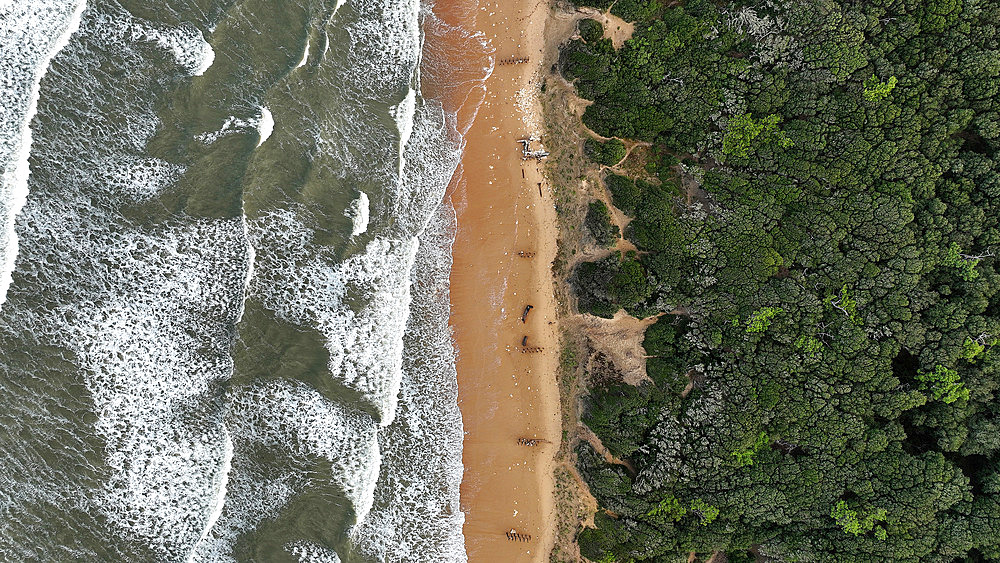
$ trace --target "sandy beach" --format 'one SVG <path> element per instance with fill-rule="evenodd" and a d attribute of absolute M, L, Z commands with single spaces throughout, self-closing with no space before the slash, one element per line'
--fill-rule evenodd
<path fill-rule="evenodd" d="M 552 460 L 560 440 L 558 388 L 555 379 L 559 349 L 551 265 L 556 253 L 557 218 L 550 192 L 537 160 L 523 160 L 520 139 L 542 135 L 537 89 L 544 30 L 549 12 L 548 2 L 535 0 L 481 2 L 475 14 L 466 12 L 466 21 L 453 23 L 473 26 L 483 33 L 497 64 L 485 84 L 485 96 L 467 133 L 465 154 L 449 192 L 459 216 L 451 278 L 452 324 L 458 349 L 459 400 L 466 434 L 463 455 L 465 470 L 460 501 L 466 516 L 465 535 L 469 561 L 546 561 L 554 540 Z M 479 99 L 475 94 L 466 101 L 466 115 Z M 513 64 L 503 64 L 510 58 L 529 60 Z M 541 148 L 537 140 L 530 148 Z"/>

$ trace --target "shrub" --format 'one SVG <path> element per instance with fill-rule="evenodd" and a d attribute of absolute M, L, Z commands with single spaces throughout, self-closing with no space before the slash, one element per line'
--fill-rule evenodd
<path fill-rule="evenodd" d="M 615 174 L 608 174 L 604 180 L 605 185 L 611 194 L 613 205 L 626 214 L 631 216 L 635 214 L 636 207 L 642 194 L 642 190 L 635 181 L 627 177 Z"/>
<path fill-rule="evenodd" d="M 633 22 L 646 21 L 658 17 L 663 10 L 663 6 L 659 0 L 617 0 L 611 7 L 611 13 L 620 17 L 626 21 Z"/>
<path fill-rule="evenodd" d="M 579 34 L 583 40 L 589 43 L 596 41 L 602 38 L 604 34 L 603 24 L 593 19 L 584 19 L 579 22 Z"/>
<path fill-rule="evenodd" d="M 589 205 L 588 211 L 585 218 L 585 225 L 600 246 L 607 248 L 614 246 L 620 237 L 620 228 L 612 222 L 610 213 L 605 203 L 599 200 L 594 200 Z"/>
<path fill-rule="evenodd" d="M 639 261 L 629 258 L 620 263 L 612 279 L 608 291 L 612 300 L 626 309 L 630 310 L 650 296 L 653 289 L 648 282 L 645 270 Z"/>
<path fill-rule="evenodd" d="M 673 196 L 660 186 L 654 186 L 637 181 L 637 189 L 641 191 L 641 198 L 636 208 L 642 210 L 628 226 L 629 232 L 625 234 L 642 250 L 659 251 L 672 250 L 679 246 L 682 240 L 681 230 L 675 215 Z"/>
<path fill-rule="evenodd" d="M 577 266 L 571 279 L 576 294 L 578 298 L 578 308 L 581 313 L 588 313 L 599 317 L 610 318 L 621 308 L 610 297 L 608 289 L 617 271 L 618 256 L 614 254 L 605 259 L 595 262 L 584 262 Z"/>
<path fill-rule="evenodd" d="M 596 139 L 588 138 L 585 142 L 584 150 L 588 157 L 595 162 L 607 166 L 613 166 L 619 163 L 626 155 L 626 149 L 624 143 L 617 139 L 611 139 L 606 142 L 602 142 Z"/>
<path fill-rule="evenodd" d="M 603 11 L 608 9 L 614 1 L 612 0 L 574 0 L 574 4 L 579 7 L 591 7 L 596 8 Z"/>
<path fill-rule="evenodd" d="M 615 385 L 589 396 L 585 413 L 581 419 L 601 440 L 602 444 L 616 457 L 623 459 L 632 455 L 642 444 L 646 434 L 657 421 L 661 411 L 662 392 L 652 384 L 647 383 L 638 387 L 626 384 Z"/>

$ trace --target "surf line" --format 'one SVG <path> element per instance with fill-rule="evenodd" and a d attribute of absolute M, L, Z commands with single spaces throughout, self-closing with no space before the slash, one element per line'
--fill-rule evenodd
<path fill-rule="evenodd" d="M 3 262 L 0 266 L 0 308 L 5 303 L 7 294 L 12 281 L 12 276 L 19 250 L 18 240 L 15 227 L 16 219 L 26 203 L 29 190 L 28 184 L 30 174 L 29 161 L 32 141 L 30 124 L 37 112 L 37 107 L 40 94 L 40 84 L 56 55 L 67 46 L 72 35 L 78 31 L 86 4 L 86 0 L 79 0 L 62 33 L 55 41 L 36 67 L 37 76 L 31 89 L 29 105 L 25 114 L 18 147 L 15 151 L 13 173 L 0 180 L 11 180 L 8 216 L 5 218 L 7 239 L 7 247 L 4 251 Z"/>
<path fill-rule="evenodd" d="M 206 523 L 206 525 L 199 539 L 192 548 L 187 559 L 189 563 L 193 561 L 198 550 L 198 546 L 207 539 L 222 513 L 224 508 L 227 492 L 229 477 L 232 467 L 232 463 L 234 452 L 234 448 L 231 436 L 223 423 L 222 433 L 223 431 L 224 445 L 222 467 L 220 468 L 219 485 L 215 503 Z"/>

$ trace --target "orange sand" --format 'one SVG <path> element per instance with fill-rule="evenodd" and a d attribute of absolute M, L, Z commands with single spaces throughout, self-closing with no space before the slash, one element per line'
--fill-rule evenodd
<path fill-rule="evenodd" d="M 487 36 L 497 61 L 510 57 L 530 57 L 529 64 L 498 65 L 486 82 L 485 98 L 466 136 L 467 147 L 450 191 L 458 214 L 458 230 L 453 250 L 454 263 L 451 278 L 452 325 L 458 348 L 459 399 L 466 433 L 463 454 L 465 473 L 461 489 L 461 506 L 466 515 L 465 533 L 469 562 L 545 562 L 554 542 L 552 459 L 560 441 L 559 402 L 556 380 L 559 352 L 551 265 L 556 253 L 556 216 L 553 200 L 536 161 L 522 161 L 519 138 L 542 135 L 536 85 L 549 6 L 546 0 L 483 0 L 474 16 L 476 28 Z M 535 447 L 518 445 L 518 437 L 544 440 Z M 539 353 L 522 353 L 522 339 L 526 335 L 528 347 L 542 347 Z M 531 539 L 527 541 L 509 540 L 505 533 L 512 530 Z M 520 319 L 526 304 L 534 306 L 523 325 Z M 530 259 L 518 256 L 519 251 L 536 253 Z M 449 0 L 467 6 L 470 0 Z"/>

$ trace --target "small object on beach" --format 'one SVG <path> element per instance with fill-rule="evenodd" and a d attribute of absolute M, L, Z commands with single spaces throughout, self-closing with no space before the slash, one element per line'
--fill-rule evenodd
<path fill-rule="evenodd" d="M 499 60 L 497 64 L 500 65 L 506 65 L 521 64 L 529 62 L 530 58 L 528 57 L 508 57 Z"/>
<path fill-rule="evenodd" d="M 532 251 L 520 251 L 517 253 L 519 257 L 526 258 L 530 258 L 534 257 L 536 253 Z"/>
<path fill-rule="evenodd" d="M 534 159 L 539 161 L 548 156 L 550 154 L 543 149 L 535 150 L 531 150 L 531 143 L 539 139 L 533 136 L 517 140 L 522 144 L 522 160 Z"/>
<path fill-rule="evenodd" d="M 538 444 L 545 443 L 549 443 L 549 441 L 547 440 L 536 438 L 529 438 L 519 437 L 517 441 L 519 445 L 531 447 L 537 446 Z"/>
<path fill-rule="evenodd" d="M 522 339 L 521 346 L 523 347 L 527 345 L 527 335 L 524 335 Z"/>
<path fill-rule="evenodd" d="M 522 323 L 526 323 L 526 318 L 528 314 L 533 307 L 532 305 L 527 305 L 525 308 L 521 318 Z"/>
<path fill-rule="evenodd" d="M 513 541 L 521 541 L 525 542 L 530 541 L 531 537 L 530 535 L 518 533 L 513 528 L 509 531 L 505 533 L 508 540 Z"/>

